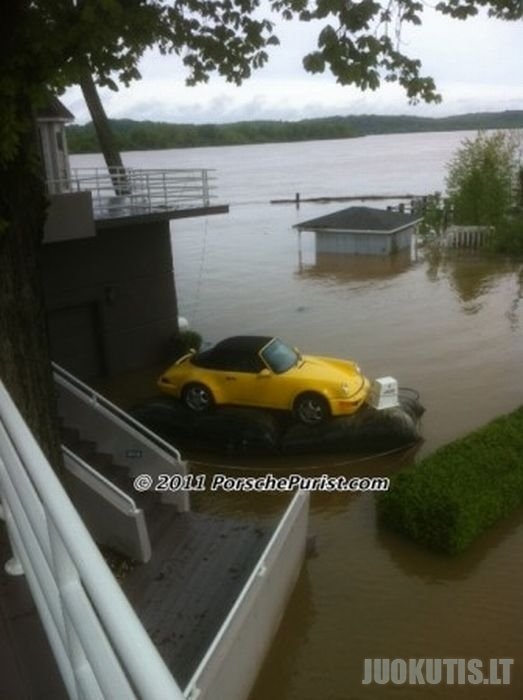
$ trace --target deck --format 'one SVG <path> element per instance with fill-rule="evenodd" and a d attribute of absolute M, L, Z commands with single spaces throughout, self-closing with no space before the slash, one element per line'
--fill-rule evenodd
<path fill-rule="evenodd" d="M 272 528 L 247 521 L 231 520 L 194 512 L 176 515 L 165 525 L 162 534 L 156 542 L 150 563 L 138 566 L 123 582 L 122 586 L 141 621 L 181 687 L 186 685 L 225 619 L 268 541 Z M 2 661 L 2 696 L 11 700 L 65 700 L 67 695 L 24 576 L 12 577 L 5 573 L 3 565 L 11 555 L 5 527 L 0 530 L 0 657 Z"/>
<path fill-rule="evenodd" d="M 188 511 L 174 518 L 154 546 L 152 559 L 148 563 L 137 568 L 123 581 L 123 587 L 144 626 L 182 689 L 190 679 L 245 584 L 270 537 L 272 529 L 249 521 L 231 520 Z"/>

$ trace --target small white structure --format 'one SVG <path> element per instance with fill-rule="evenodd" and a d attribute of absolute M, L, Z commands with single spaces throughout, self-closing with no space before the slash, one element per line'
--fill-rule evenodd
<path fill-rule="evenodd" d="M 297 224 L 294 228 L 300 230 L 307 230 L 316 232 L 316 249 L 318 253 L 325 253 L 361 255 L 376 255 L 387 256 L 403 250 L 410 250 L 412 237 L 422 217 L 404 213 L 366 207 L 352 207 Z"/>
<path fill-rule="evenodd" d="M 68 122 L 74 121 L 74 115 L 54 96 L 50 96 L 48 105 L 38 111 L 37 118 L 41 149 L 46 179 L 50 194 L 57 194 L 63 192 L 64 185 L 70 181 L 71 177 L 65 127 Z"/>
<path fill-rule="evenodd" d="M 392 377 L 388 376 L 376 379 L 372 383 L 368 398 L 367 399 L 367 403 L 377 410 L 382 410 L 399 406 L 398 387 L 397 380 Z"/>

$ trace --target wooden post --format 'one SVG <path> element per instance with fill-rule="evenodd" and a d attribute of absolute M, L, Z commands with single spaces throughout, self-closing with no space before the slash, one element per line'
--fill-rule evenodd
<path fill-rule="evenodd" d="M 295 196 L 295 203 L 296 209 L 299 209 L 300 207 L 300 193 L 296 193 Z"/>

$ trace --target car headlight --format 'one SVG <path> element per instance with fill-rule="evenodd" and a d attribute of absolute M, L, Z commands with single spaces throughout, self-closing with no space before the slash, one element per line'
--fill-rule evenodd
<path fill-rule="evenodd" d="M 349 396 L 351 392 L 349 384 L 345 383 L 344 382 L 341 386 L 341 392 L 343 396 L 347 397 Z"/>

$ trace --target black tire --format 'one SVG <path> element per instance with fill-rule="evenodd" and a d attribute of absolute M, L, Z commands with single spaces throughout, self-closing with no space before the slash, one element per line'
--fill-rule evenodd
<path fill-rule="evenodd" d="M 316 393 L 310 392 L 299 395 L 294 402 L 293 413 L 297 420 L 307 425 L 318 425 L 324 422 L 330 415 L 330 410 L 328 402 L 324 397 Z"/>
<path fill-rule="evenodd" d="M 192 383 L 184 387 L 182 394 L 182 401 L 190 410 L 196 413 L 204 413 L 209 411 L 214 405 L 214 398 L 211 391 L 205 385 L 198 383 Z"/>

